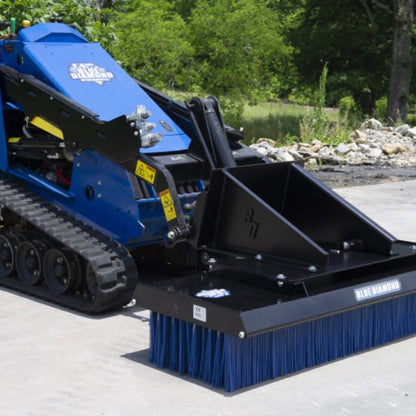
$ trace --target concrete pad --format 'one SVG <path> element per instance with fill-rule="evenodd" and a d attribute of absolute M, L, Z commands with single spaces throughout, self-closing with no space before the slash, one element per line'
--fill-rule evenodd
<path fill-rule="evenodd" d="M 137 307 L 127 308 L 118 313 L 96 318 L 80 315 L 69 310 L 0 288 L 0 415 L 89 415 L 271 415 L 416 415 L 416 337 L 408 339 L 283 378 L 264 383 L 229 394 L 219 389 L 213 389 L 199 381 L 155 368 L 147 360 L 149 338 L 148 331 L 148 312 Z M 341 194 L 399 238 L 416 241 L 416 181 L 340 189 Z"/>
<path fill-rule="evenodd" d="M 410 241 L 416 241 L 416 181 L 411 181 L 397 182 L 393 182 L 376 185 L 362 186 L 338 189 L 337 192 L 358 208 L 373 220 L 381 225 L 398 239 Z"/>

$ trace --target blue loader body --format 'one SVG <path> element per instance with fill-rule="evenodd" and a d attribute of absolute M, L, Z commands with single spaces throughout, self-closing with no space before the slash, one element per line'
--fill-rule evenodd
<path fill-rule="evenodd" d="M 152 113 L 151 118 L 156 125 L 152 133 L 160 133 L 164 138 L 151 149 L 140 149 L 144 153 L 151 152 L 155 154 L 186 151 L 191 140 L 160 108 L 143 90 L 108 54 L 99 44 L 89 43 L 78 31 L 63 24 L 47 23 L 21 30 L 15 40 L 2 42 L 0 65 L 6 65 L 24 74 L 30 74 L 95 113 L 100 120 L 107 121 L 122 116 L 129 116 L 139 103 Z M 163 241 L 165 231 L 163 226 L 164 216 L 158 195 L 149 186 L 149 197 L 139 202 L 135 197 L 129 177 L 126 171 L 93 149 L 89 149 L 75 157 L 69 189 L 63 190 L 40 175 L 18 164 L 8 161 L 6 146 L 7 139 L 2 125 L 0 133 L 2 150 L 0 158 L 0 169 L 24 180 L 33 185 L 44 198 L 60 206 L 85 221 L 90 223 L 121 243 L 130 245 L 149 244 Z M 3 110 L 12 109 L 19 103 L 12 103 L 2 98 Z M 194 193 L 181 196 L 182 203 L 189 203 L 196 198 Z M 97 193 L 93 198 L 87 199 L 84 189 L 89 186 Z M 117 136 L 110 139 L 117 147 Z M 137 139 L 137 153 L 140 147 L 139 139 Z M 14 50 L 8 52 L 8 47 Z M 20 110 L 24 111 L 24 106 Z"/>

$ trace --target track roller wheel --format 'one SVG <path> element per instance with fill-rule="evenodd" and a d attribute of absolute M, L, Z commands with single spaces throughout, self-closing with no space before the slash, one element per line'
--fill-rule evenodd
<path fill-rule="evenodd" d="M 0 235 L 0 277 L 5 277 L 9 276 L 15 268 L 16 254 L 17 247 L 23 239 L 21 236 L 12 234 L 7 234 L 5 235 Z"/>
<path fill-rule="evenodd" d="M 64 248 L 60 249 L 53 248 L 53 249 L 48 250 L 44 257 L 43 263 L 44 277 L 47 285 L 51 292 L 58 294 L 71 293 L 77 289 L 81 280 L 81 268 L 78 256 L 70 250 Z"/>
<path fill-rule="evenodd" d="M 30 285 L 37 285 L 42 279 L 42 260 L 47 248 L 46 244 L 38 240 L 34 240 L 33 242 L 27 241 L 23 241 L 18 245 L 16 253 L 16 268 L 19 279 Z"/>

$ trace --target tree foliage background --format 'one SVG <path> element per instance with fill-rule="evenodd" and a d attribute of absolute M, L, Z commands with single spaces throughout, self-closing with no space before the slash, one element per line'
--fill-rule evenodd
<path fill-rule="evenodd" d="M 88 39 L 101 42 L 131 75 L 157 88 L 170 92 L 174 90 L 206 95 L 211 94 L 218 96 L 231 118 L 237 118 L 244 102 L 254 103 L 260 100 L 290 99 L 300 103 L 312 103 L 324 65 L 328 68 L 326 105 L 334 106 L 348 96 L 364 114 L 373 114 L 377 100 L 387 97 L 395 26 L 395 6 L 405 0 L 334 0 L 329 3 L 323 0 L 301 0 L 294 2 L 287 0 L 45 0 L 5 0 L 0 3 L 0 18 L 7 20 L 14 16 L 19 22 L 26 18 L 35 23 L 60 16 L 68 23 L 76 23 L 81 31 Z M 414 28 L 409 35 L 412 41 L 411 51 L 414 56 Z M 410 94 L 410 108 L 414 105 L 414 95 Z M 415 7 L 412 0 L 406 7 Z M 414 92 L 414 80 L 409 91 Z"/>

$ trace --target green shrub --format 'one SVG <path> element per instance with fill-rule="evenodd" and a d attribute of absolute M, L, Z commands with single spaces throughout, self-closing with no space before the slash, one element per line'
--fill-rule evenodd
<path fill-rule="evenodd" d="M 358 108 L 354 99 L 352 96 L 346 96 L 342 98 L 341 98 L 338 104 L 339 111 L 341 116 L 348 117 L 348 115 L 352 114 L 356 114 L 358 110 Z"/>
<path fill-rule="evenodd" d="M 340 99 L 338 105 L 340 118 L 339 122 L 347 128 L 355 128 L 358 123 L 359 125 L 361 114 L 360 110 L 353 97 L 349 95 Z"/>
<path fill-rule="evenodd" d="M 375 116 L 378 120 L 383 121 L 385 121 L 386 117 L 387 107 L 387 97 L 382 97 L 375 102 Z"/>
<path fill-rule="evenodd" d="M 416 114 L 414 113 L 412 113 L 407 115 L 407 124 L 409 124 L 411 126 L 416 126 Z"/>

